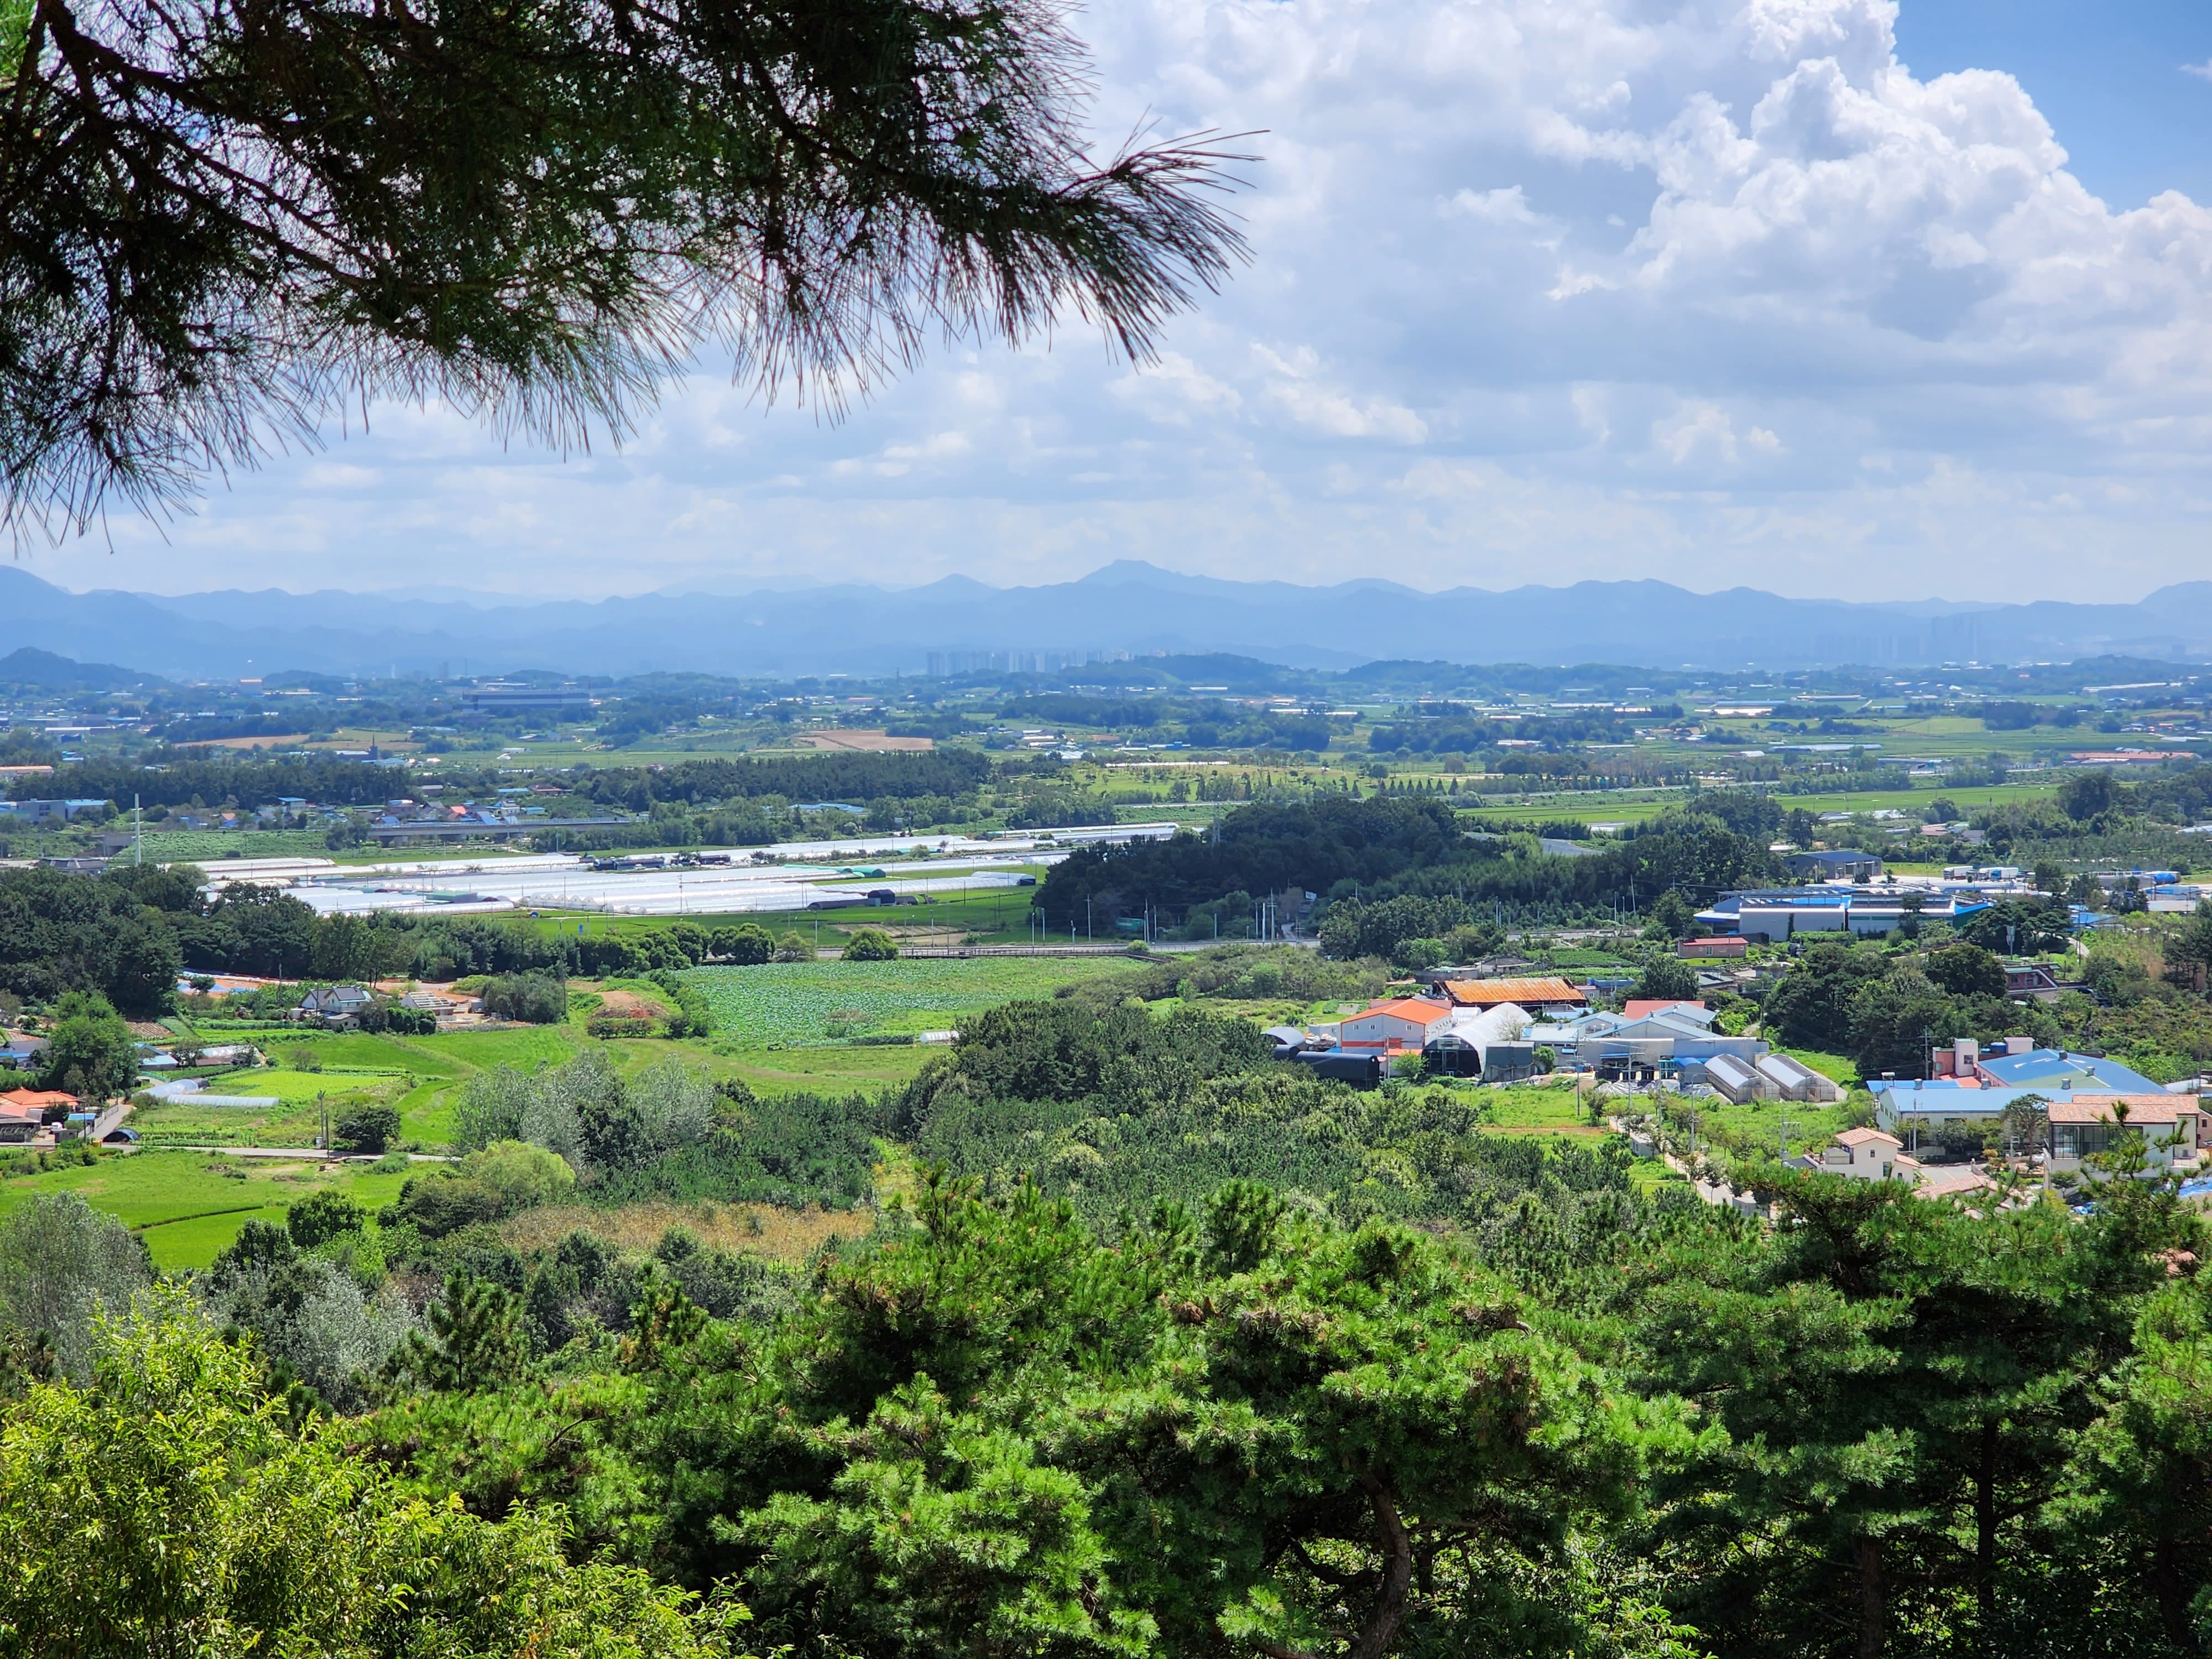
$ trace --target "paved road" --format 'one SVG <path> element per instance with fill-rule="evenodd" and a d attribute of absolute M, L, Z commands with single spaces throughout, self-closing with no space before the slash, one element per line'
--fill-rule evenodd
<path fill-rule="evenodd" d="M 917 946 L 902 949 L 902 957 L 922 959 L 967 958 L 989 957 L 1051 957 L 1127 956 L 1129 943 L 1097 941 L 1059 944 L 934 946 Z M 1197 953 L 1226 945 L 1248 942 L 1236 939 L 1158 941 L 1148 946 L 1152 955 Z M 1300 938 L 1272 941 L 1277 944 L 1317 951 L 1318 939 Z M 842 950 L 825 947 L 817 952 L 818 960 L 841 959 Z"/>
<path fill-rule="evenodd" d="M 144 1150 L 174 1151 L 223 1154 L 255 1158 L 373 1163 L 376 1158 L 371 1155 L 332 1155 L 317 1147 L 269 1147 L 191 1144 L 181 1145 L 166 1143 L 159 1146 L 141 1148 Z M 453 1160 L 446 1155 L 410 1153 L 410 1162 L 449 1162 Z"/>

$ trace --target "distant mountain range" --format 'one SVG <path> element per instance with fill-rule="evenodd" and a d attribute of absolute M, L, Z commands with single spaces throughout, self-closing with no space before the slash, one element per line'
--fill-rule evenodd
<path fill-rule="evenodd" d="M 1746 587 L 1704 595 L 1652 580 L 1428 593 L 1376 580 L 1320 587 L 1185 576 L 1138 562 L 1120 562 L 1069 583 L 1003 590 L 957 576 L 907 591 L 847 585 L 728 596 L 666 592 L 590 602 L 228 591 L 169 598 L 108 591 L 75 595 L 15 568 L 0 566 L 0 652 L 16 647 L 110 662 L 177 679 L 230 678 L 296 670 L 336 675 L 496 674 L 537 667 L 571 674 L 625 675 L 658 671 L 773 677 L 1063 667 L 1093 655 L 1230 653 L 1298 668 L 1345 668 L 1381 659 L 1726 670 L 2045 661 L 2110 655 L 2180 661 L 2212 660 L 2212 580 L 2168 586 L 2135 605 L 1856 603 L 1787 599 Z"/>

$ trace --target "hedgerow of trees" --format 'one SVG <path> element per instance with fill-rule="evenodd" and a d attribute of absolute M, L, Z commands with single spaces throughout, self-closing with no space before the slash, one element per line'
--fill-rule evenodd
<path fill-rule="evenodd" d="M 407 975 L 443 982 L 478 975 L 496 976 L 496 1012 L 540 1023 L 565 1018 L 568 975 L 672 975 L 707 963 L 754 966 L 772 959 L 776 942 L 757 924 L 708 930 L 689 922 L 627 934 L 554 935 L 522 923 L 473 918 L 434 919 L 426 924 L 398 915 L 323 915 L 282 889 L 239 881 L 204 897 L 204 873 L 193 866 L 118 866 L 95 878 L 43 867 L 0 870 L 0 990 L 47 1002 L 72 991 L 97 993 L 128 1018 L 146 1018 L 173 1009 L 181 973 L 228 973 L 336 982 Z M 703 1035 L 711 1024 L 703 1000 L 678 981 L 663 987 L 681 1008 L 684 1034 Z"/>

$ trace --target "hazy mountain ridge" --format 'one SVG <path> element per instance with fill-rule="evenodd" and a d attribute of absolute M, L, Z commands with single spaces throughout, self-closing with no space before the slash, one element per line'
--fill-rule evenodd
<path fill-rule="evenodd" d="M 166 684 L 159 677 L 108 663 L 80 662 L 33 647 L 20 647 L 0 658 L 0 684 L 42 690 L 100 692 L 136 689 L 161 689 Z"/>
<path fill-rule="evenodd" d="M 108 591 L 73 595 L 19 568 L 0 568 L 0 653 L 21 645 L 188 680 L 303 670 L 330 673 L 495 673 L 526 667 L 615 676 L 660 670 L 749 675 L 924 673 L 931 653 L 1232 653 L 1291 666 L 1344 668 L 1382 658 L 1718 669 L 2063 659 L 2110 654 L 2180 660 L 2212 659 L 2212 581 L 2171 585 L 2136 604 L 1876 602 L 1794 599 L 1743 587 L 1705 596 L 1655 580 L 1430 593 L 1369 578 L 1321 588 L 1185 575 L 1123 561 L 1068 583 L 995 590 L 957 576 L 907 591 L 849 585 L 725 595 L 668 592 L 590 601 L 405 597 L 342 592 L 215 592 L 172 598 Z"/>

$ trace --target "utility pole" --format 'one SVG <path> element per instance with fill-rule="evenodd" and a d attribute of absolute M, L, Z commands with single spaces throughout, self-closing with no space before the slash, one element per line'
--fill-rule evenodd
<path fill-rule="evenodd" d="M 143 868 L 143 819 L 138 793 L 133 793 L 135 866 Z"/>

